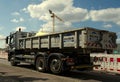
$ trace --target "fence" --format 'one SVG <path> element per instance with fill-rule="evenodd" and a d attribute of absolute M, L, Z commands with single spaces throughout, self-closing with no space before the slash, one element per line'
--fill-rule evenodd
<path fill-rule="evenodd" d="M 100 67 L 94 67 L 93 70 L 100 71 L 112 72 L 120 74 L 120 55 L 116 54 L 112 54 L 98 53 L 93 53 L 89 56 L 91 56 L 91 61 L 93 61 L 93 64 L 96 65 L 100 65 Z"/>

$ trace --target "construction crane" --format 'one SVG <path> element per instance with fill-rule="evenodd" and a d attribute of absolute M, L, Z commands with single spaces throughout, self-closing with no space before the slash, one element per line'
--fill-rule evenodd
<path fill-rule="evenodd" d="M 63 20 L 50 10 L 49 11 L 50 15 L 51 13 L 51 18 L 53 18 L 53 34 L 55 31 L 55 18 L 57 18 L 59 20 L 65 22 Z"/>

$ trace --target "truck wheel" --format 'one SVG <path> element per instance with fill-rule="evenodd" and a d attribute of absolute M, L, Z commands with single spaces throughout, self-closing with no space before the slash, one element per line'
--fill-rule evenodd
<path fill-rule="evenodd" d="M 63 72 L 63 68 L 62 61 L 59 59 L 61 58 L 55 57 L 51 59 L 50 62 L 50 68 L 51 72 L 55 74 L 59 74 Z"/>
<path fill-rule="evenodd" d="M 45 72 L 45 63 L 43 57 L 38 57 L 36 61 L 36 69 L 40 72 Z"/>
<path fill-rule="evenodd" d="M 11 57 L 10 62 L 12 66 L 17 66 L 18 62 L 15 62 L 15 58 L 13 57 Z"/>

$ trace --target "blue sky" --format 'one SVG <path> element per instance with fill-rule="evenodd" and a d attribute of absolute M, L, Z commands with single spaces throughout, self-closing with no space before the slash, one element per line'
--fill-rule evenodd
<path fill-rule="evenodd" d="M 112 31 L 117 33 L 118 37 L 118 40 L 116 41 L 120 42 L 120 13 L 120 0 L 0 0 L 0 38 L 2 38 L 6 36 L 11 32 L 18 30 L 18 28 L 22 28 L 22 30 L 27 31 L 40 31 L 42 30 L 51 32 L 52 30 L 52 20 L 48 11 L 50 9 L 58 16 L 64 20 L 64 22 L 62 22 L 56 19 L 55 30 L 58 31 L 62 31 L 75 28 L 80 28 L 85 26 L 100 29 Z M 0 47 L 4 47 L 4 45 L 1 45 Z"/>

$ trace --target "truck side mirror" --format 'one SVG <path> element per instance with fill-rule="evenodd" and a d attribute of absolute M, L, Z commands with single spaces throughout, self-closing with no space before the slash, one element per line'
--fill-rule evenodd
<path fill-rule="evenodd" d="M 6 38 L 6 44 L 8 44 L 8 35 Z"/>

